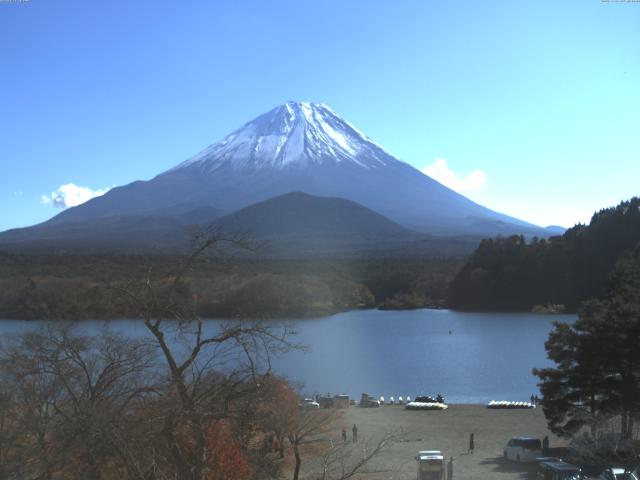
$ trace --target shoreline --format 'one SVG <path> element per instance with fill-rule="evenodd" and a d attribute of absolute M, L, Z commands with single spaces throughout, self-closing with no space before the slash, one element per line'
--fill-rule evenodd
<path fill-rule="evenodd" d="M 405 431 L 403 440 L 390 446 L 389 450 L 375 459 L 371 465 L 374 469 L 391 469 L 392 471 L 365 476 L 372 479 L 412 480 L 416 478 L 416 463 L 414 458 L 418 451 L 431 449 L 440 450 L 447 460 L 454 456 L 454 479 L 497 480 L 535 478 L 536 465 L 508 461 L 503 458 L 503 448 L 511 437 L 519 435 L 530 435 L 541 439 L 548 434 L 552 453 L 564 452 L 567 442 L 548 431 L 542 409 L 515 410 L 496 410 L 473 404 L 451 404 L 446 411 L 413 411 L 386 405 L 376 408 L 362 408 L 351 406 L 344 411 L 344 418 L 337 423 L 334 434 L 338 441 L 342 425 L 350 432 L 353 424 L 358 426 L 358 436 L 362 438 L 362 443 L 375 441 L 391 431 Z M 304 478 L 314 478 L 317 466 L 310 463 L 305 469 Z M 474 454 L 468 452 L 469 434 L 474 432 L 475 442 Z"/>
<path fill-rule="evenodd" d="M 373 307 L 365 306 L 358 308 L 334 309 L 318 312 L 306 312 L 283 314 L 276 316 L 244 316 L 236 319 L 248 321 L 293 321 L 298 320 L 302 321 L 320 319 L 343 313 L 373 310 L 378 311 L 408 311 L 425 310 L 448 311 L 461 313 L 503 314 L 523 315 L 528 314 L 548 316 L 569 316 L 578 314 L 570 310 L 562 312 L 535 312 L 528 310 L 473 310 L 452 308 L 445 305 L 428 305 L 430 306 L 387 308 L 380 306 Z M 38 318 L 33 316 L 7 315 L 0 313 L 0 321 L 22 321 L 26 322 L 49 321 L 77 322 L 90 321 L 142 320 L 128 316 L 101 316 L 97 315 L 92 317 L 55 319 Z M 235 319 L 223 316 L 201 316 L 202 320 L 233 320 Z M 165 318 L 166 321 L 172 321 L 176 319 Z"/>

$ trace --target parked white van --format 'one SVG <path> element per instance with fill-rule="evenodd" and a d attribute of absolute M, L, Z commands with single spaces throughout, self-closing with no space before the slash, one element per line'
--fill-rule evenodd
<path fill-rule="evenodd" d="M 417 456 L 415 457 L 418 462 L 417 480 L 444 480 L 446 471 L 444 457 L 440 451 L 434 450 L 425 450 L 423 451 L 419 451 Z"/>
<path fill-rule="evenodd" d="M 542 456 L 542 449 L 541 440 L 537 438 L 525 436 L 518 436 L 511 439 L 504 448 L 504 458 L 507 459 L 519 462 L 531 462 L 536 461 L 536 458 Z"/>

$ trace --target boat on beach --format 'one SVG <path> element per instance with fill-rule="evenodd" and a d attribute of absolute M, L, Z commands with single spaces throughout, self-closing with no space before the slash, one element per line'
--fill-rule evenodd
<path fill-rule="evenodd" d="M 431 402 L 421 402 L 413 401 L 415 402 L 410 402 L 405 405 L 405 410 L 438 410 L 442 411 L 448 409 L 448 405 L 443 403 Z"/>
<path fill-rule="evenodd" d="M 502 401 L 497 401 L 493 400 L 486 405 L 487 408 L 492 409 L 532 409 L 537 407 L 533 403 L 527 402 Z"/>

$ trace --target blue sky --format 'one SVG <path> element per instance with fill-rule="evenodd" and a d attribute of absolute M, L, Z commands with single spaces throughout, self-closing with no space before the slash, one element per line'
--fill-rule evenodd
<path fill-rule="evenodd" d="M 586 222 L 594 211 L 640 193 L 640 3 L 598 1 L 470 2 L 280 1 L 108 1 L 22 0 L 0 4 L 0 230 L 37 223 L 59 212 L 51 195 L 63 185 L 74 184 L 59 192 L 69 202 L 113 186 L 150 178 L 185 159 L 260 114 L 290 99 L 325 103 L 396 156 L 433 175 L 488 207 L 541 225 Z"/>

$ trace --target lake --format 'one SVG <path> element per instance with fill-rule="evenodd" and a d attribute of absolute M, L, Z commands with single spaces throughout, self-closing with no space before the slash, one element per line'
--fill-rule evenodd
<path fill-rule="evenodd" d="M 493 400 L 527 401 L 532 393 L 538 393 L 537 380 L 531 373 L 532 368 L 551 365 L 544 350 L 544 344 L 554 321 L 574 322 L 576 315 L 543 315 L 527 313 L 476 313 L 445 310 L 423 309 L 395 311 L 365 310 L 349 311 L 326 317 L 295 322 L 294 327 L 298 333 L 296 340 L 309 346 L 309 352 L 296 351 L 274 361 L 274 372 L 305 383 L 304 390 L 309 393 L 345 393 L 358 398 L 362 392 L 389 397 L 443 394 L 449 403 L 484 403 Z M 136 320 L 114 320 L 109 322 L 112 329 L 134 336 L 146 335 L 145 327 Z M 0 335 L 37 327 L 38 322 L 0 321 Z M 99 333 L 105 321 L 84 321 L 82 330 Z"/>

